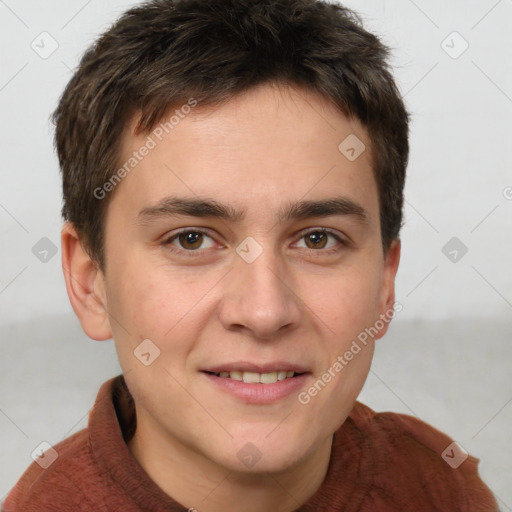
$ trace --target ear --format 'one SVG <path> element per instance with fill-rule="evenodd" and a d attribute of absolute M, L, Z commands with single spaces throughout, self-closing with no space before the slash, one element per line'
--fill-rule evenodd
<path fill-rule="evenodd" d="M 394 315 L 395 293 L 395 279 L 399 264 L 401 249 L 401 241 L 397 239 L 391 243 L 387 253 L 384 265 L 382 280 L 382 284 L 379 308 L 379 318 L 384 325 L 382 329 L 379 329 L 379 332 L 374 339 L 380 339 L 387 331 L 390 322 Z"/>
<path fill-rule="evenodd" d="M 108 318 L 104 276 L 97 263 L 92 260 L 82 246 L 81 241 L 72 223 L 66 222 L 61 230 L 62 258 L 62 263 L 67 292 L 72 307 L 80 322 L 83 330 L 91 338 L 99 341 L 110 339 L 112 335 Z"/>

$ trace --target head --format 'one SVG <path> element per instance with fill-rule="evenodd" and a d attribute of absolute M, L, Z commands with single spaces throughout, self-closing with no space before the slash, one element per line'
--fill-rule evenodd
<path fill-rule="evenodd" d="M 362 27 L 355 14 L 339 5 L 312 0 L 156 0 L 129 10 L 86 52 L 55 110 L 56 142 L 63 178 L 63 261 L 69 298 L 85 332 L 95 340 L 114 338 L 123 373 L 136 402 L 138 428 L 213 463 L 239 471 L 281 471 L 312 453 L 346 418 L 369 372 L 374 340 L 384 335 L 393 312 L 395 275 L 399 262 L 404 180 L 408 154 L 408 116 L 387 65 L 388 50 Z M 278 383 L 273 400 L 231 390 L 219 372 L 258 369 L 263 373 L 294 369 L 300 376 Z M 250 441 L 264 455 L 254 467 L 245 466 L 239 454 Z"/>

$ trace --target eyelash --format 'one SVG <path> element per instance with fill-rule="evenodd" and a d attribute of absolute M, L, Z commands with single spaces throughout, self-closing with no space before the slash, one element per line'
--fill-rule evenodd
<path fill-rule="evenodd" d="M 172 246 L 172 242 L 178 238 L 181 234 L 188 233 L 193 233 L 205 235 L 213 239 L 212 235 L 209 232 L 199 228 L 197 229 L 185 228 L 162 240 L 162 245 L 171 251 L 180 254 L 185 254 L 189 257 L 195 257 L 202 256 L 205 249 L 188 250 L 179 248 Z M 299 240 L 313 233 L 321 233 L 332 236 L 340 245 L 326 249 L 314 249 L 306 248 L 310 253 L 316 256 L 333 254 L 339 251 L 341 246 L 348 247 L 349 243 L 343 239 L 335 232 L 325 228 L 314 228 L 302 233 Z"/>

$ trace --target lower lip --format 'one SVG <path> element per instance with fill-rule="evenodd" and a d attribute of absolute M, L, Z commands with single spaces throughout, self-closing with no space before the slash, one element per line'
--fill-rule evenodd
<path fill-rule="evenodd" d="M 251 383 L 247 383 L 229 378 L 219 377 L 215 375 L 202 372 L 211 382 L 225 392 L 249 404 L 268 404 L 276 402 L 285 398 L 293 394 L 297 394 L 300 389 L 304 387 L 310 375 L 306 373 L 269 384 Z"/>

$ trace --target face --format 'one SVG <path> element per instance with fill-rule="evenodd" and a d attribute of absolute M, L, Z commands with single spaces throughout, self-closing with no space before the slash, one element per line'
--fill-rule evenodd
<path fill-rule="evenodd" d="M 377 323 L 380 338 L 386 328 L 381 319 L 394 303 L 393 286 L 400 246 L 394 246 L 386 259 L 382 252 L 377 188 L 371 169 L 370 141 L 361 123 L 346 118 L 325 100 L 297 89 L 262 86 L 215 109 L 191 109 L 165 137 L 149 134 L 155 143 L 116 188 L 108 208 L 105 227 L 105 271 L 102 275 L 105 305 L 123 372 L 137 407 L 138 428 L 173 446 L 178 446 L 233 471 L 281 471 L 301 461 L 326 441 L 347 417 L 366 378 L 374 348 L 371 335 L 363 345 L 360 334 Z M 125 162 L 148 141 L 147 134 L 133 135 L 133 122 L 124 136 L 120 161 Z M 367 147 L 354 161 L 337 148 L 348 135 L 355 135 Z M 250 465 L 244 455 L 261 454 L 259 462 Z"/>

